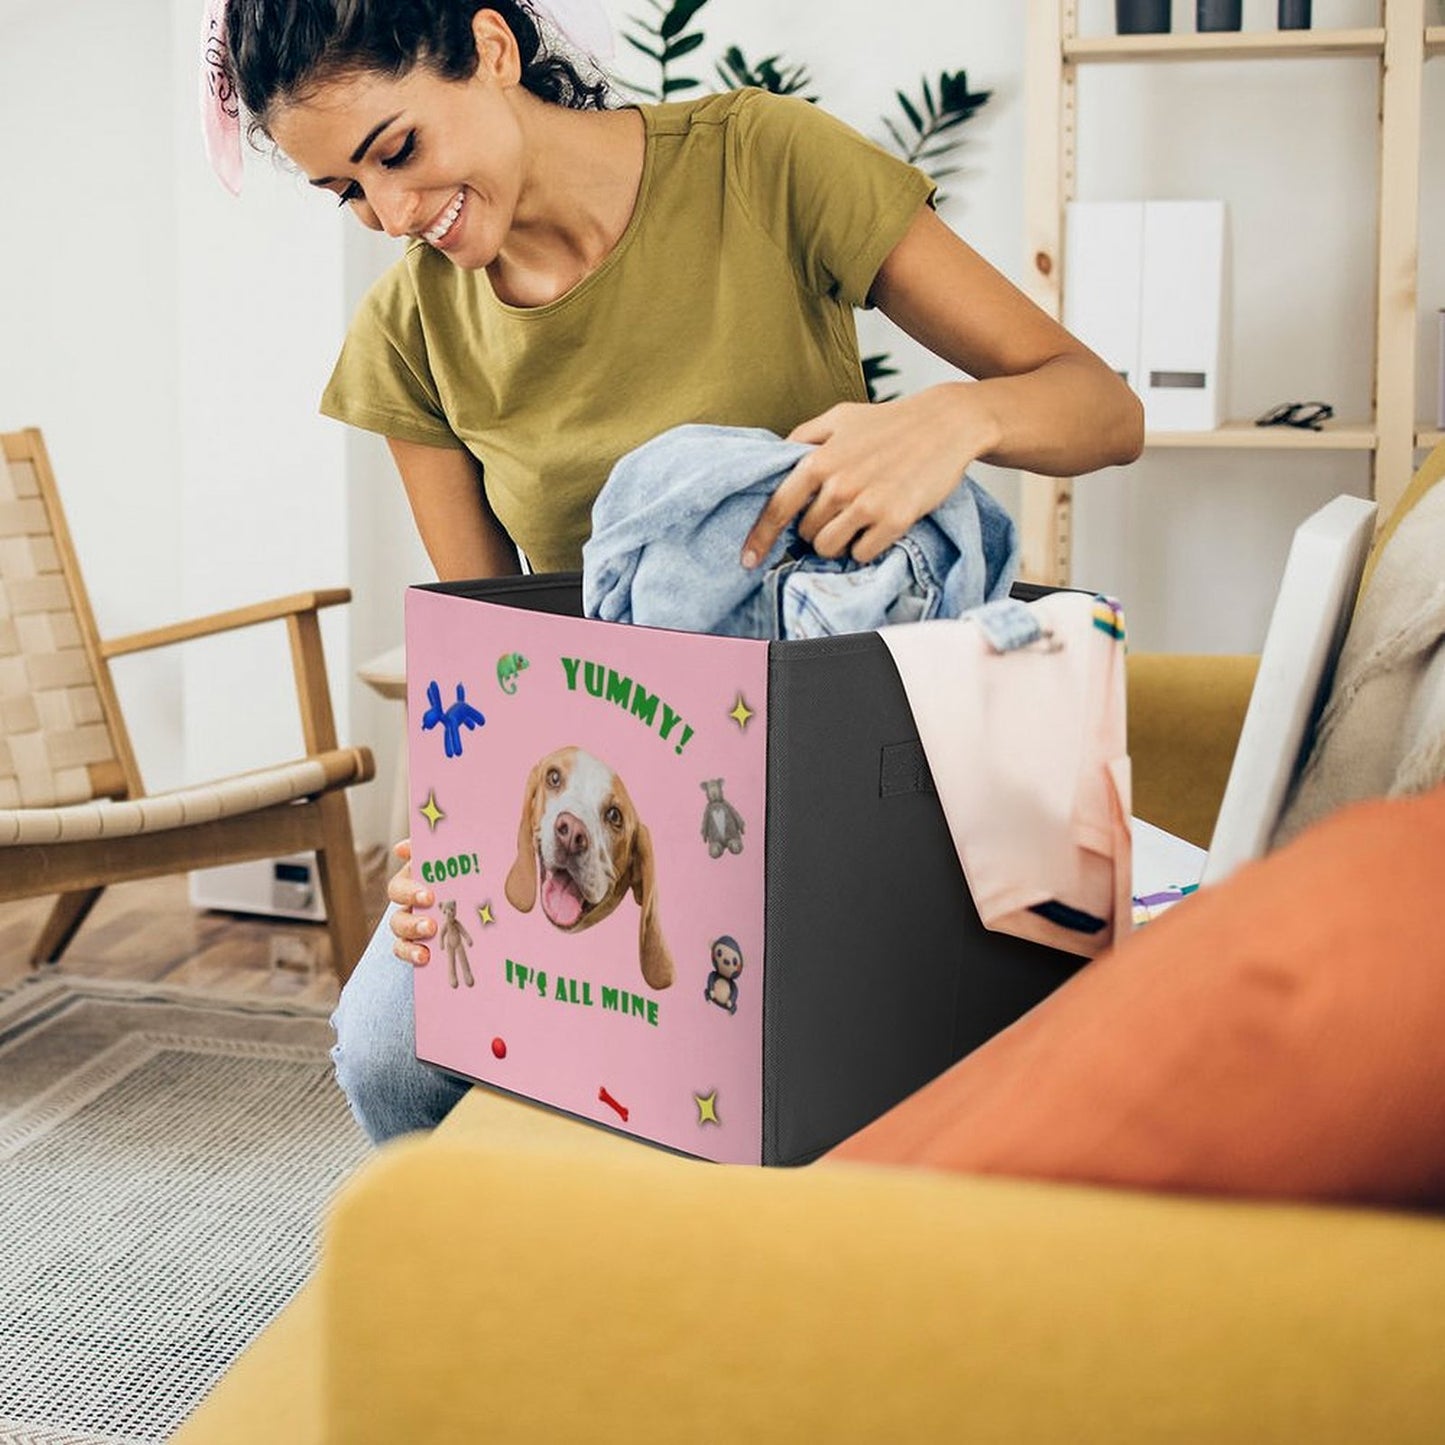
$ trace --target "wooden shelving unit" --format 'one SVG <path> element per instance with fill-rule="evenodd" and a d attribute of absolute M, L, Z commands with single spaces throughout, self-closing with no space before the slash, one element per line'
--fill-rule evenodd
<path fill-rule="evenodd" d="M 1383 55 L 1385 36 L 1383 27 L 1356 30 L 1249 32 L 1178 33 L 1066 39 L 1063 46 L 1064 59 L 1072 63 L 1118 63 L 1171 60 L 1295 58 L 1301 56 L 1328 57 L 1366 57 Z"/>
<path fill-rule="evenodd" d="M 1231 421 L 1212 431 L 1152 432 L 1145 437 L 1148 448 L 1199 449 L 1345 451 L 1373 451 L 1377 444 L 1377 433 L 1369 423 L 1342 424 L 1329 423 L 1319 431 L 1279 426 L 1263 428 L 1248 422 Z"/>
<path fill-rule="evenodd" d="M 1416 448 L 1434 445 L 1445 436 L 1414 417 L 1422 74 L 1426 58 L 1445 53 L 1445 26 L 1425 26 L 1425 0 L 1382 0 L 1379 27 L 1353 29 L 1079 37 L 1077 0 L 1029 0 L 1027 55 L 1026 287 L 1036 302 L 1058 319 L 1063 312 L 1063 244 L 1065 205 L 1074 198 L 1078 111 L 1076 86 L 1078 66 L 1354 57 L 1376 62 L 1379 88 L 1380 189 L 1377 238 L 1373 419 L 1327 425 L 1322 431 L 1254 427 L 1249 420 L 1233 421 L 1212 432 L 1149 433 L 1146 447 L 1251 450 L 1344 450 L 1370 453 L 1373 490 L 1385 518 L 1409 482 Z M 1037 581 L 1068 583 L 1071 569 L 1073 489 L 1072 479 L 1024 476 L 1021 525 L 1024 574 Z"/>

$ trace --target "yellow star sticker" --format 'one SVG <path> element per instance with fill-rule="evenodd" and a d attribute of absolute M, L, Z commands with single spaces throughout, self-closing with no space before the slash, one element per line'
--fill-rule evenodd
<path fill-rule="evenodd" d="M 481 923 L 485 926 L 495 923 L 495 919 L 492 912 L 490 901 L 489 901 L 478 907 L 478 915 Z"/>
<path fill-rule="evenodd" d="M 419 808 L 421 815 L 426 818 L 432 831 L 434 831 L 439 821 L 446 816 L 438 805 L 434 790 L 429 790 L 428 799 L 424 805 Z"/>
<path fill-rule="evenodd" d="M 734 709 L 727 714 L 736 721 L 741 729 L 745 730 L 748 722 L 754 715 L 754 711 L 748 708 L 743 697 L 739 692 Z"/>
<path fill-rule="evenodd" d="M 721 1121 L 716 1113 L 717 1101 L 717 1092 L 715 1088 L 711 1093 L 704 1095 L 694 1095 L 695 1101 L 699 1109 L 699 1126 L 705 1125 L 710 1122 L 721 1127 Z"/>

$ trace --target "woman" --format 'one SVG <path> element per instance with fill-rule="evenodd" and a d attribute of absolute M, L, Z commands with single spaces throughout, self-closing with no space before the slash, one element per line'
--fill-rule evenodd
<path fill-rule="evenodd" d="M 327 414 L 386 435 L 427 551 L 442 581 L 517 572 L 519 548 L 537 571 L 577 569 L 594 499 L 618 457 L 670 426 L 691 421 L 762 427 L 815 445 L 763 509 L 737 561 L 754 567 L 792 519 L 820 554 L 871 561 L 945 498 L 976 459 L 1061 476 L 1133 460 L 1143 440 L 1140 405 L 1118 378 L 966 246 L 933 213 L 929 180 L 810 105 L 749 90 L 659 106 L 604 109 L 603 92 L 546 47 L 526 1 L 230 0 L 224 31 L 231 74 L 252 120 L 306 175 L 369 226 L 410 242 L 361 307 L 322 403 Z M 389 957 L 427 964 L 432 892 L 402 870 L 388 886 L 395 905 L 346 987 L 336 1017 L 338 1078 L 373 1139 L 439 1121 L 466 1086 L 412 1058 L 411 979 Z M 852 316 L 855 305 L 874 305 L 967 376 L 887 404 L 867 405 Z"/>

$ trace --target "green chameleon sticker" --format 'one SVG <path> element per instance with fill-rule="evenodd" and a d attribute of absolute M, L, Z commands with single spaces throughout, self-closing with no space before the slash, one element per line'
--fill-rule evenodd
<path fill-rule="evenodd" d="M 528 659 L 516 652 L 502 655 L 497 661 L 497 676 L 499 685 L 504 693 L 513 694 L 517 691 L 517 676 L 529 667 Z"/>

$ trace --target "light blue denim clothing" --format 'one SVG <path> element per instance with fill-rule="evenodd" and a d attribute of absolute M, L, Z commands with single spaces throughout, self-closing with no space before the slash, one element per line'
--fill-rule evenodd
<path fill-rule="evenodd" d="M 330 1022 L 338 1040 L 331 1053 L 338 1082 L 359 1124 L 375 1144 L 410 1131 L 433 1128 L 471 1087 L 469 1082 L 416 1058 L 414 1047 L 413 968 L 393 955 L 389 908 L 345 986 Z"/>
<path fill-rule="evenodd" d="M 620 459 L 593 506 L 593 533 L 583 549 L 583 603 L 587 616 L 722 635 L 771 639 L 825 636 L 938 617 L 952 617 L 1006 595 L 1015 575 L 1018 549 L 1014 522 L 997 502 L 967 476 L 943 504 L 870 565 L 818 557 L 790 524 L 758 569 L 744 569 L 739 561 L 743 544 L 768 497 L 811 448 L 760 429 L 693 424 L 672 428 Z"/>

